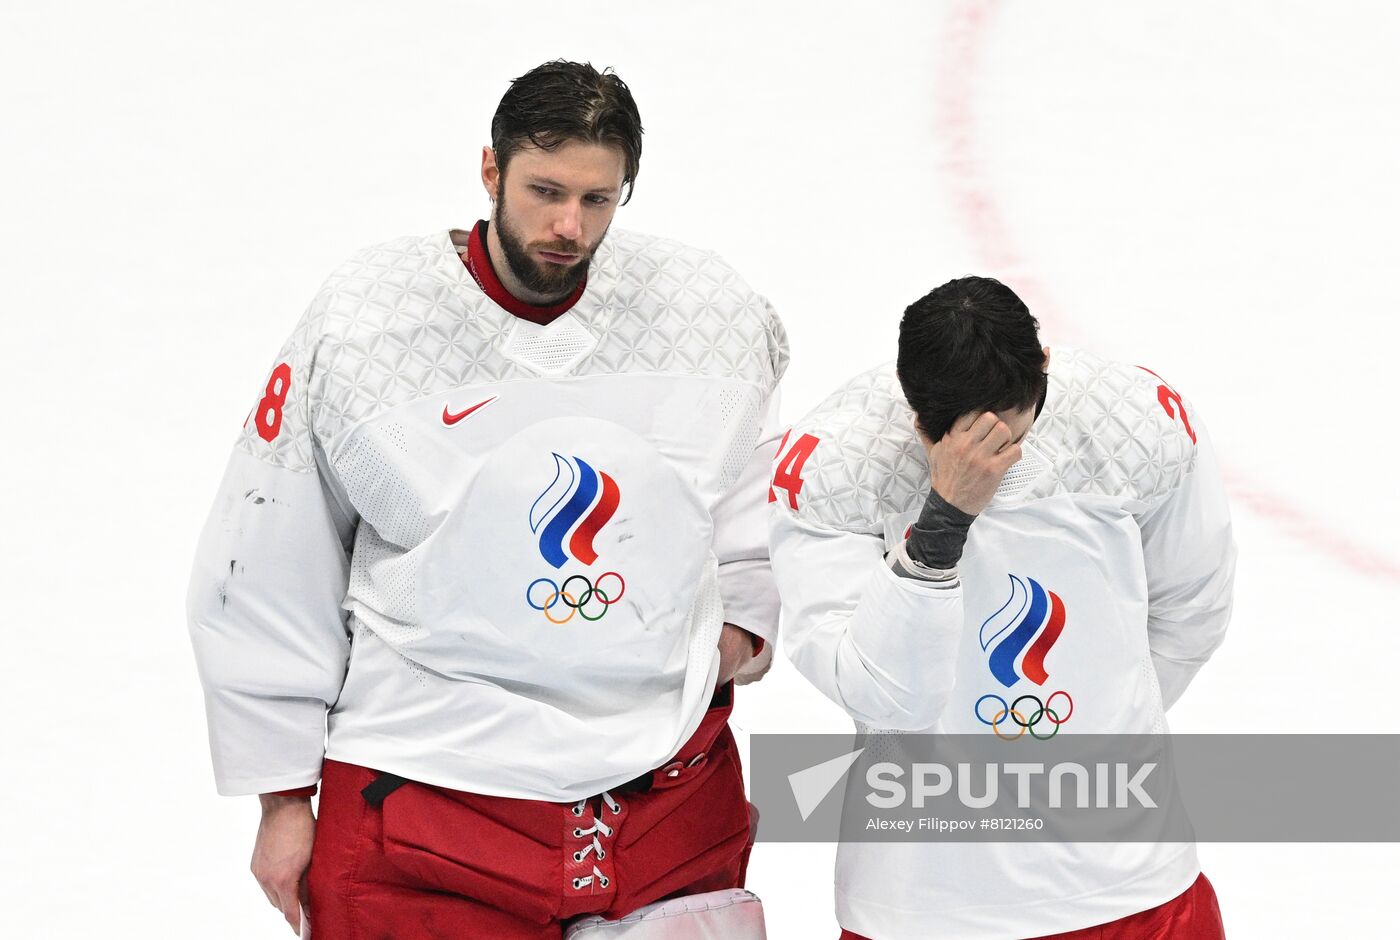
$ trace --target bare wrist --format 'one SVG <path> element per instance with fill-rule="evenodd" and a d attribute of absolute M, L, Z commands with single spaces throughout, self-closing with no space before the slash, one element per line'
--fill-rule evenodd
<path fill-rule="evenodd" d="M 267 815 L 293 807 L 310 806 L 310 796 L 288 796 L 276 794 L 259 794 L 259 800 L 263 814 Z"/>

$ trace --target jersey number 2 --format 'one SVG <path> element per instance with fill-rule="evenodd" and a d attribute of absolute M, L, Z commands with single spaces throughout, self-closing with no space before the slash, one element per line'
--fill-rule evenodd
<path fill-rule="evenodd" d="M 1142 365 L 1138 368 L 1151 374 L 1161 382 L 1157 390 L 1159 402 L 1167 415 L 1174 419 L 1179 419 L 1194 445 L 1197 438 L 1185 409 L 1181 396 L 1162 379 L 1160 375 Z"/>
<path fill-rule="evenodd" d="M 809 434 L 803 434 L 786 450 L 791 428 L 782 439 L 778 449 L 779 456 L 768 496 L 768 502 L 777 502 L 776 489 L 786 490 L 790 507 L 794 510 L 798 509 L 797 497 L 803 486 L 801 475 L 806 462 L 819 442 L 819 439 Z"/>

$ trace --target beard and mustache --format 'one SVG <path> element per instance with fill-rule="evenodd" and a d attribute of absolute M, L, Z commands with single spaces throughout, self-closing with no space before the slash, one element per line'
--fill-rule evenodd
<path fill-rule="evenodd" d="M 607 229 L 592 246 L 586 246 L 576 241 L 557 239 L 552 241 L 529 244 L 510 224 L 506 207 L 505 186 L 501 185 L 492 219 L 509 268 L 514 277 L 529 291 L 549 298 L 562 298 L 573 292 L 585 278 L 594 253 L 607 233 Z M 545 251 L 577 255 L 581 258 L 573 265 L 563 266 L 536 261 L 530 254 L 534 251 Z"/>

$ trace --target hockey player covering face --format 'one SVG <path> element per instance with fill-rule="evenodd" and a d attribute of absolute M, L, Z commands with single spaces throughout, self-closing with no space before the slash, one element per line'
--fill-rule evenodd
<path fill-rule="evenodd" d="M 610 227 L 639 173 L 642 125 L 629 89 L 614 75 L 579 63 L 549 62 L 516 80 L 501 101 L 479 169 L 491 216 L 468 227 L 397 239 L 358 252 L 331 275 L 262 380 L 201 542 L 190 590 L 190 628 L 204 685 L 216 779 L 222 794 L 260 794 L 264 810 L 252 860 L 254 876 L 291 926 L 321 937 L 557 938 L 589 917 L 617 918 L 667 898 L 726 891 L 725 901 L 652 910 L 648 922 L 742 938 L 762 923 L 756 900 L 741 891 L 752 832 L 736 750 L 727 725 L 735 674 L 769 657 L 778 615 L 765 544 L 767 477 L 777 439 L 771 408 L 787 356 L 784 332 L 772 308 L 714 253 Z M 686 927 L 675 920 L 696 917 L 724 920 Z"/>
<path fill-rule="evenodd" d="M 1011 760 L 1046 761 L 1036 746 L 1058 734 L 1153 734 L 1166 730 L 1166 713 L 1222 639 L 1230 612 L 1235 555 L 1228 510 L 1208 436 L 1194 408 L 1156 374 L 1064 346 L 1043 347 L 1034 317 L 1010 288 L 990 278 L 966 277 L 942 285 L 908 306 L 901 321 L 898 360 L 851 378 L 790 430 L 775 464 L 771 527 L 772 562 L 786 614 L 786 649 L 799 670 L 864 728 L 997 737 Z M 1219 910 L 1190 843 L 1145 840 L 1137 836 L 1091 843 L 922 841 L 842 843 L 837 855 L 837 914 L 848 940 L 956 937 L 977 940 L 1165 937 L 1214 940 L 1224 935 Z"/>

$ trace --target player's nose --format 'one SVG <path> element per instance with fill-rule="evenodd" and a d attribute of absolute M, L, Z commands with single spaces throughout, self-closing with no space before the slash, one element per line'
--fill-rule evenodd
<path fill-rule="evenodd" d="M 572 241 L 578 240 L 581 235 L 581 209 L 576 203 L 570 202 L 562 208 L 560 214 L 556 217 L 553 230 L 555 236 Z"/>

